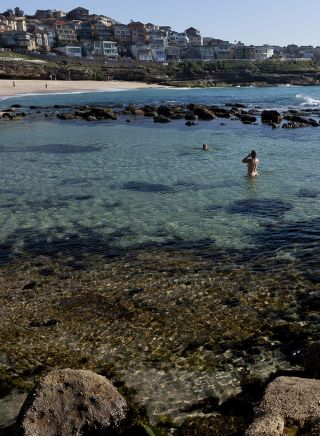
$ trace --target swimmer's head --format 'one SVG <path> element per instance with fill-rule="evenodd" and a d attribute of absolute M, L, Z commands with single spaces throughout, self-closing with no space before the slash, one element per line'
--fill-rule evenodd
<path fill-rule="evenodd" d="M 257 155 L 256 151 L 254 150 L 252 150 L 250 154 L 253 159 L 255 159 Z"/>
<path fill-rule="evenodd" d="M 208 145 L 207 144 L 203 144 L 202 149 L 205 151 L 209 150 L 208 149 Z"/>

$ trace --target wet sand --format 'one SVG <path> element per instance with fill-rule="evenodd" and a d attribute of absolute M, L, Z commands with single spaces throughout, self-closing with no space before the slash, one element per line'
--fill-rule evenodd
<path fill-rule="evenodd" d="M 12 96 L 20 94 L 40 93 L 73 92 L 103 91 L 123 89 L 133 89 L 156 88 L 164 87 L 156 84 L 149 84 L 142 82 L 136 82 L 116 81 L 112 80 L 108 81 L 70 81 L 50 80 L 46 81 L 42 80 L 0 80 L 0 96 Z"/>

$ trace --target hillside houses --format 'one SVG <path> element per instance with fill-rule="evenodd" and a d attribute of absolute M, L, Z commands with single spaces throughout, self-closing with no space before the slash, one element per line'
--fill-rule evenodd
<path fill-rule="evenodd" d="M 216 60 L 237 60 L 264 61 L 274 56 L 278 58 L 307 59 L 319 58 L 320 49 L 311 46 L 303 47 L 292 45 L 283 48 L 270 46 L 247 46 L 241 42 L 233 43 L 216 38 L 202 35 L 200 30 L 191 26 L 180 33 L 169 26 L 133 21 L 127 24 L 121 23 L 112 18 L 102 15 L 91 13 L 89 9 L 78 7 L 70 11 L 60 11 L 52 9 L 38 10 L 31 16 L 24 16 L 20 8 L 15 8 L 15 12 L 8 10 L 0 14 L 0 49 L 7 49 L 45 54 L 51 51 L 65 54 L 67 56 L 97 58 L 112 62 L 128 57 L 141 62 L 163 62 L 197 61 L 208 62 Z"/>

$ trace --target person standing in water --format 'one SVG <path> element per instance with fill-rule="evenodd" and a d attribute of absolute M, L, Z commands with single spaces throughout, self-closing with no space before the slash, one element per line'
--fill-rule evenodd
<path fill-rule="evenodd" d="M 248 172 L 248 176 L 253 177 L 257 176 L 258 174 L 257 169 L 259 162 L 259 161 L 257 158 L 257 154 L 255 150 L 252 150 L 247 157 L 246 157 L 241 161 L 246 164 L 247 164 Z"/>

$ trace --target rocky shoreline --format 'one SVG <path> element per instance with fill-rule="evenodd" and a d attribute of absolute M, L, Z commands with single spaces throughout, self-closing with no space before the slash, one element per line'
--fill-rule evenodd
<path fill-rule="evenodd" d="M 20 104 L 15 104 L 8 108 L 3 108 L 0 112 L 0 119 L 15 121 L 21 120 L 31 115 L 35 117 L 57 118 L 61 120 L 84 120 L 90 122 L 95 122 L 104 120 L 133 122 L 142 117 L 151 118 L 155 123 L 164 124 L 177 120 L 185 119 L 186 126 L 195 126 L 200 121 L 211 121 L 217 119 L 221 119 L 235 121 L 239 121 L 247 125 L 257 125 L 259 121 L 264 124 L 270 125 L 273 128 L 286 128 L 292 129 L 306 127 L 318 127 L 320 122 L 320 109 L 308 109 L 298 110 L 288 108 L 286 111 L 280 112 L 276 110 L 265 110 L 260 107 L 248 108 L 243 104 L 236 102 L 232 104 L 228 103 L 224 106 L 208 105 L 192 103 L 185 105 L 178 105 L 174 104 L 168 105 L 150 105 L 138 106 L 130 104 L 121 108 L 117 107 L 103 106 L 67 106 L 55 105 L 51 107 L 37 106 L 29 106 L 27 108 Z"/>

